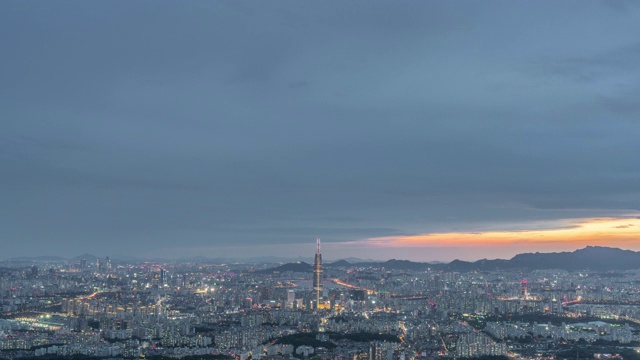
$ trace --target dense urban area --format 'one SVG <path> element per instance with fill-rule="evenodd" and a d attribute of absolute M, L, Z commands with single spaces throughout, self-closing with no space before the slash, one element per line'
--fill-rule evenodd
<path fill-rule="evenodd" d="M 582 270 L 570 271 L 557 269 L 515 270 L 454 270 L 432 264 L 403 261 L 371 262 L 322 262 L 319 243 L 314 261 L 281 264 L 267 263 L 221 263 L 217 261 L 169 261 L 165 263 L 115 260 L 87 255 L 69 259 L 17 259 L 0 262 L 0 358 L 142 358 L 275 359 L 308 358 L 321 359 L 386 360 L 478 358 L 579 359 L 640 358 L 640 270 Z"/>

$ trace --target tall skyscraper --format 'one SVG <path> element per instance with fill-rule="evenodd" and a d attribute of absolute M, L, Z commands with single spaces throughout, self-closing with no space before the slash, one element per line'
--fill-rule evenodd
<path fill-rule="evenodd" d="M 321 239 L 317 238 L 317 246 L 314 263 L 313 272 L 314 276 L 313 281 L 313 288 L 316 293 L 316 309 L 319 308 L 320 303 L 320 299 L 322 295 L 323 290 L 322 273 L 322 261 L 320 245 L 320 240 Z"/>
<path fill-rule="evenodd" d="M 286 307 L 288 308 L 292 308 L 294 307 L 295 299 L 295 294 L 294 290 L 289 289 L 287 292 L 287 296 Z"/>
<path fill-rule="evenodd" d="M 161 269 L 160 272 L 160 282 L 161 286 L 169 285 L 168 284 L 169 278 L 167 270 L 163 269 Z"/>

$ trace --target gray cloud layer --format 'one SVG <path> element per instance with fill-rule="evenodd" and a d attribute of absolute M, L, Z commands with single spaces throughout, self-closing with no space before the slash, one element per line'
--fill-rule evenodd
<path fill-rule="evenodd" d="M 4 255 L 43 254 L 146 252 L 162 253 L 163 248 L 309 242 L 319 235 L 329 242 L 399 234 L 509 227 L 538 220 L 614 214 L 640 210 L 640 20 L 640 9 L 632 2 L 424 2 L 420 1 L 302 2 L 35 2 L 7 1 L 0 3 L 0 199 L 0 237 Z"/>

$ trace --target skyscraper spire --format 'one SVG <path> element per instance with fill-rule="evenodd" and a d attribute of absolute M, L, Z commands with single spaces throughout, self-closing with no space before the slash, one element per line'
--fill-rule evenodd
<path fill-rule="evenodd" d="M 316 238 L 316 243 L 317 247 L 314 261 L 313 274 L 314 275 L 313 280 L 313 288 L 316 293 L 316 310 L 320 303 L 320 299 L 322 295 L 323 290 L 322 273 L 322 264 L 321 247 L 320 238 Z"/>

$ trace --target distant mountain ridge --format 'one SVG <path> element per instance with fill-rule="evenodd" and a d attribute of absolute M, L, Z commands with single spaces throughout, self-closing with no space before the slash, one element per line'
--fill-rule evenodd
<path fill-rule="evenodd" d="M 499 259 L 493 260 L 481 260 L 470 262 L 456 260 L 446 264 L 439 265 L 435 268 L 453 271 L 496 270 L 526 269 L 530 270 L 557 269 L 571 271 L 582 270 L 603 271 L 626 270 L 640 269 L 640 252 L 609 247 L 595 246 L 589 246 L 570 252 L 538 253 L 527 253 L 519 254 L 508 260 Z"/>
<path fill-rule="evenodd" d="M 393 259 L 385 261 L 364 261 L 360 259 L 351 258 L 323 263 L 324 268 L 377 267 L 392 270 L 406 270 L 421 271 L 429 269 L 466 272 L 471 271 L 480 271 L 525 269 L 529 270 L 548 269 L 558 269 L 570 271 L 583 270 L 604 271 L 627 270 L 640 269 L 640 252 L 609 247 L 595 246 L 589 246 L 570 252 L 540 253 L 527 253 L 519 254 L 508 260 L 502 259 L 489 260 L 485 259 L 472 262 L 459 260 L 455 260 L 448 263 L 432 262 L 432 263 Z M 4 260 L 8 263 L 31 262 L 70 261 L 79 261 L 84 259 L 89 263 L 95 263 L 97 256 L 89 254 L 85 254 L 68 259 L 56 256 L 16 257 Z M 261 271 L 267 273 L 292 271 L 293 272 L 312 272 L 312 265 L 307 261 L 297 261 L 283 264 Z M 139 262 L 150 261 L 174 262 L 191 261 L 208 263 L 233 261 L 244 262 L 240 259 L 233 260 L 220 258 L 210 259 L 202 257 L 178 260 L 160 259 L 148 259 L 129 257 L 129 261 L 135 260 Z M 262 259 L 272 261 L 279 258 L 271 258 L 266 257 Z M 119 256 L 115 256 L 111 259 L 118 261 Z"/>
<path fill-rule="evenodd" d="M 313 268 L 311 264 L 305 262 L 299 261 L 301 262 L 288 263 L 268 269 L 257 271 L 259 273 L 274 273 L 295 272 L 312 272 Z"/>
<path fill-rule="evenodd" d="M 571 271 L 581 270 L 604 271 L 640 269 L 640 252 L 616 248 L 596 246 L 589 246 L 572 252 L 542 253 L 527 253 L 519 254 L 508 260 L 502 259 L 488 260 L 484 259 L 473 262 L 455 260 L 449 263 L 431 263 L 392 259 L 384 262 L 361 262 L 354 265 L 345 260 L 322 264 L 326 268 L 367 267 L 377 267 L 392 270 L 406 270 L 423 271 L 428 269 L 465 272 L 474 271 L 508 270 L 519 269 L 535 270 L 546 269 L 557 269 Z M 304 262 L 289 263 L 265 270 L 262 272 L 284 272 L 288 271 L 307 272 L 312 272 L 312 265 Z"/>
<path fill-rule="evenodd" d="M 571 271 L 580 270 L 606 271 L 617 270 L 625 270 L 640 269 L 640 252 L 616 248 L 596 246 L 589 246 L 572 252 L 542 253 L 529 253 L 519 254 L 508 260 L 481 260 L 471 263 L 462 261 L 445 265 L 449 269 L 453 270 L 460 269 L 483 270 L 500 269 L 505 270 L 518 268 L 534 270 L 539 269 L 559 269 Z"/>
<path fill-rule="evenodd" d="M 68 259 L 62 257 L 56 256 L 46 256 L 28 257 L 24 256 L 22 257 L 15 257 L 7 259 L 4 261 L 13 262 L 49 262 L 64 261 Z"/>

